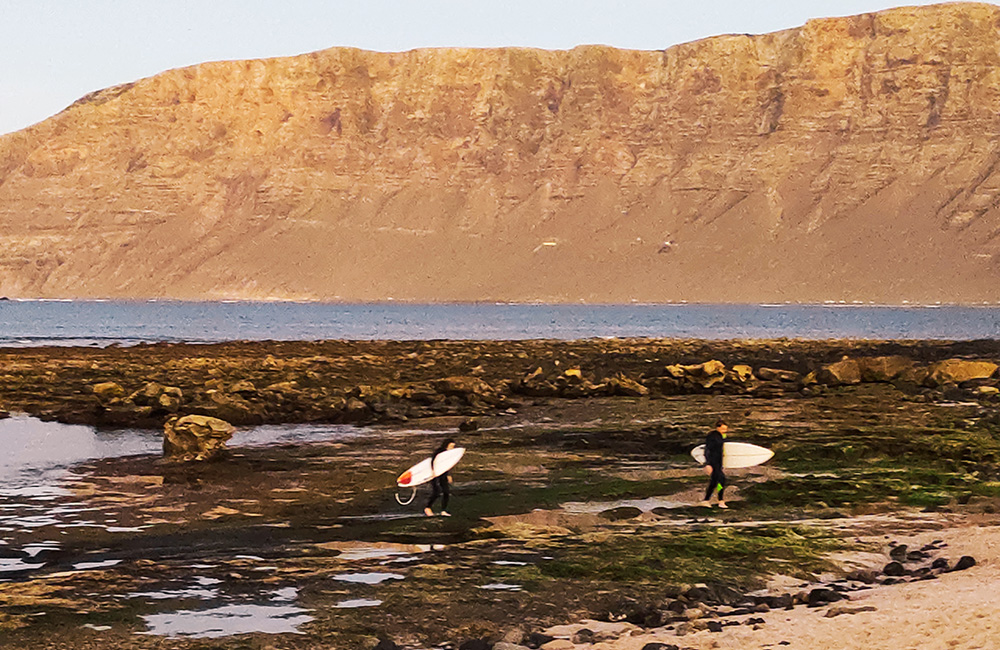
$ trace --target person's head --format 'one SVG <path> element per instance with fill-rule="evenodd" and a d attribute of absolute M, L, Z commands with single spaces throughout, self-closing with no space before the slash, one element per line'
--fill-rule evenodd
<path fill-rule="evenodd" d="M 716 421 L 715 425 L 715 429 L 720 433 L 724 435 L 728 432 L 729 427 L 726 421 L 720 418 Z"/>
<path fill-rule="evenodd" d="M 435 453 L 439 453 L 447 450 L 452 449 L 456 446 L 454 439 L 448 438 L 443 440 L 435 452 Z"/>

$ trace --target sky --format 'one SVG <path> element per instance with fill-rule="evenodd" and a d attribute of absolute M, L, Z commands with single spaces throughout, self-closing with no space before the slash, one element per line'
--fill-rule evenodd
<path fill-rule="evenodd" d="M 602 44 L 631 49 L 662 49 L 681 43 L 724 33 L 762 33 L 800 26 L 811 18 L 866 13 L 904 4 L 934 4 L 917 0 L 890 2 L 876 0 L 269 0 L 0 0 L 0 134 L 18 130 L 53 115 L 91 91 L 147 77 L 169 69 L 210 61 L 296 55 L 341 45 L 380 51 L 401 51 L 421 47 L 485 47 L 518 46 L 565 50 L 581 44 Z"/>

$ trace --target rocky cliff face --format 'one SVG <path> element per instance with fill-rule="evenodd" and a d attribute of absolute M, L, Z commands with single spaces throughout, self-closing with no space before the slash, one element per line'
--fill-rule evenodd
<path fill-rule="evenodd" d="M 810 22 L 801 28 L 762 36 L 721 36 L 657 52 L 582 46 L 571 51 L 437 49 L 385 54 L 338 48 L 293 58 L 207 63 L 93 93 L 49 120 L 0 140 L 0 295 L 48 297 L 617 301 L 1000 301 L 1000 8 L 979 4 L 950 4 Z"/>

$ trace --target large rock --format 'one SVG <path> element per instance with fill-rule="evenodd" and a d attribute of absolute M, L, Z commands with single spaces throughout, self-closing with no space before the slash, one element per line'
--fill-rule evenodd
<path fill-rule="evenodd" d="M 816 372 L 816 380 L 820 383 L 832 386 L 859 384 L 862 380 L 860 364 L 854 359 L 844 359 L 838 362 L 824 366 Z"/>
<path fill-rule="evenodd" d="M 553 397 L 560 395 L 560 390 L 553 381 L 549 379 L 546 373 L 542 367 L 538 367 L 513 384 L 515 390 L 519 393 L 530 396 L 539 397 Z"/>
<path fill-rule="evenodd" d="M 179 387 L 164 386 L 156 382 L 148 382 L 140 389 L 132 393 L 127 400 L 139 407 L 152 407 L 154 412 L 158 411 L 172 413 L 177 412 L 183 403 L 183 392 Z"/>
<path fill-rule="evenodd" d="M 861 380 L 865 382 L 890 382 L 910 371 L 915 365 L 913 360 L 907 357 L 896 355 L 891 356 L 871 357 L 860 358 L 857 360 L 861 376 Z"/>
<path fill-rule="evenodd" d="M 605 383 L 605 389 L 609 395 L 633 397 L 641 397 L 649 394 L 649 389 L 636 381 L 622 375 L 618 375 L 608 379 Z"/>
<path fill-rule="evenodd" d="M 91 388 L 91 391 L 102 405 L 108 405 L 115 401 L 124 399 L 127 393 L 118 383 L 111 381 L 94 384 Z"/>
<path fill-rule="evenodd" d="M 778 381 L 788 383 L 798 383 L 802 378 L 801 374 L 793 371 L 766 367 L 762 367 L 757 370 L 757 377 L 764 381 Z"/>
<path fill-rule="evenodd" d="M 231 437 L 235 430 L 234 426 L 223 420 L 209 416 L 197 415 L 188 415 L 180 418 L 174 417 L 165 422 L 163 447 L 165 455 L 174 459 L 186 461 L 197 460 L 207 460 L 217 456 L 225 449 L 225 444 Z"/>
<path fill-rule="evenodd" d="M 264 423 L 264 407 L 257 403 L 252 403 L 235 393 L 228 393 L 218 390 L 207 390 L 204 395 L 207 400 L 191 408 L 200 414 L 212 416 L 229 422 L 244 425 Z"/>
<path fill-rule="evenodd" d="M 454 376 L 436 380 L 432 384 L 435 390 L 444 395 L 461 397 L 466 398 L 473 396 L 483 397 L 492 396 L 494 392 L 491 386 L 483 380 L 476 377 L 466 376 Z"/>
<path fill-rule="evenodd" d="M 991 378 L 997 371 L 998 367 L 996 363 L 985 361 L 973 361 L 958 359 L 950 359 L 930 364 L 927 369 L 928 373 L 923 383 L 930 387 L 936 387 L 950 383 L 956 384 L 971 380 Z"/>

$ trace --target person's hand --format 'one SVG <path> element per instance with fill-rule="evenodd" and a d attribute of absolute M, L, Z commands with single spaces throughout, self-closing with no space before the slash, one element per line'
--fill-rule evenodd
<path fill-rule="evenodd" d="M 709 476 L 711 475 L 713 471 L 711 466 L 706 464 L 703 468 L 704 473 Z"/>
<path fill-rule="evenodd" d="M 450 474 L 448 477 L 448 482 L 449 484 L 453 484 L 453 478 Z"/>

